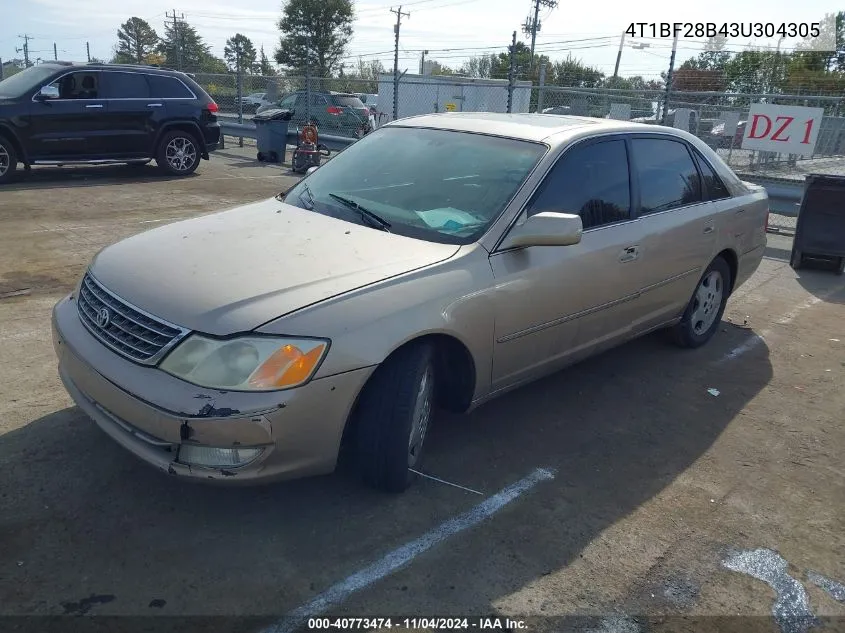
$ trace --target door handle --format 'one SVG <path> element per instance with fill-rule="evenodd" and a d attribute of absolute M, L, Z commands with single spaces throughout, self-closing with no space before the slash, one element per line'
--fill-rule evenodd
<path fill-rule="evenodd" d="M 639 253 L 638 246 L 631 246 L 625 248 L 622 252 L 619 257 L 620 262 L 627 262 L 632 261 L 638 258 Z"/>
<path fill-rule="evenodd" d="M 96 108 L 101 108 L 105 107 L 101 104 L 90 104 L 85 106 L 87 108 L 95 109 Z"/>
<path fill-rule="evenodd" d="M 161 103 L 151 103 L 146 105 L 148 106 L 146 107 L 161 107 L 164 105 Z"/>
<path fill-rule="evenodd" d="M 714 232 L 714 227 L 711 225 L 709 225 L 705 227 L 703 233 L 705 234 L 709 234 Z"/>

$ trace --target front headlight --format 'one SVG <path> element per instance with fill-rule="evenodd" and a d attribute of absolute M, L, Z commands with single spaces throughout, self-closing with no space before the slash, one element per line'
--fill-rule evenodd
<path fill-rule="evenodd" d="M 181 343 L 160 365 L 161 369 L 179 378 L 203 387 L 240 391 L 271 391 L 296 387 L 310 380 L 322 361 L 330 343 L 323 339 L 302 339 L 256 336 L 247 336 L 226 340 L 218 340 L 194 334 Z"/>

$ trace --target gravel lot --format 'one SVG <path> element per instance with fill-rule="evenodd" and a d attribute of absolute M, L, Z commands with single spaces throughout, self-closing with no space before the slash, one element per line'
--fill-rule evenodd
<path fill-rule="evenodd" d="M 348 472 L 256 489 L 220 489 L 173 480 L 136 461 L 75 408 L 58 381 L 49 330 L 49 309 L 71 288 L 94 253 L 106 244 L 162 223 L 269 197 L 294 182 L 282 167 L 255 163 L 252 148 L 220 151 L 191 178 L 169 180 L 150 168 L 39 168 L 0 194 L 0 575 L 0 630 L 56 630 L 255 631 L 276 622 L 281 632 L 322 613 L 368 616 L 497 615 L 526 620 L 529 631 L 768 631 L 845 630 L 845 557 L 845 388 L 845 281 L 829 272 L 789 269 L 790 238 L 772 235 L 760 270 L 730 301 L 721 333 L 701 351 L 680 351 L 653 334 L 494 401 L 466 417 L 438 415 L 430 442 L 425 472 L 464 488 L 424 479 L 401 497 L 366 490 Z M 116 620 L 22 617 L 66 615 L 128 616 Z M 170 619 L 164 616 L 219 616 L 213 619 Z"/>

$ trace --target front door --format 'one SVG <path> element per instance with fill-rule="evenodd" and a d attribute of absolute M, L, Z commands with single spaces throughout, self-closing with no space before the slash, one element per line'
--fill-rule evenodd
<path fill-rule="evenodd" d="M 570 149 L 557 161 L 524 211 L 526 215 L 547 211 L 580 213 L 584 228 L 581 243 L 569 246 L 539 246 L 496 252 L 490 258 L 497 289 L 495 297 L 495 343 L 492 382 L 494 391 L 531 379 L 584 357 L 598 346 L 629 336 L 642 278 L 640 252 L 644 238 L 639 225 L 631 217 L 631 192 L 626 143 L 619 137 L 581 143 Z"/>
<path fill-rule="evenodd" d="M 105 140 L 108 135 L 108 103 L 102 96 L 100 90 L 101 72 L 88 70 L 68 73 L 54 82 L 59 92 L 58 98 L 41 101 L 33 101 L 30 108 L 30 144 L 32 148 L 31 156 L 32 160 L 83 160 L 102 154 L 107 144 Z"/>

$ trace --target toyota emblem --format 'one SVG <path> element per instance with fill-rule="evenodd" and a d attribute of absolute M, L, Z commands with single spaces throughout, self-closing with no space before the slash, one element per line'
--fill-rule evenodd
<path fill-rule="evenodd" d="M 96 321 L 98 326 L 104 330 L 110 323 L 111 316 L 110 312 L 107 308 L 103 307 L 98 312 Z"/>

